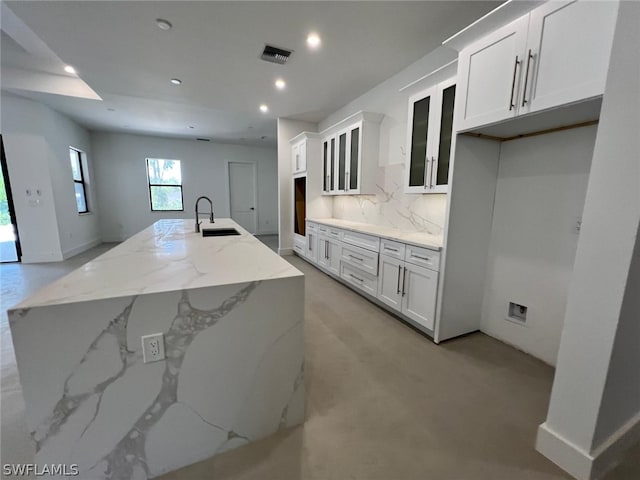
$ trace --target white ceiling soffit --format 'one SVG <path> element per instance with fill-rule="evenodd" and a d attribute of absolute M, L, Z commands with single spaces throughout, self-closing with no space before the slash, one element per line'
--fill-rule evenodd
<path fill-rule="evenodd" d="M 36 35 L 3 2 L 0 6 L 0 24 L 2 32 L 1 40 L 2 70 L 2 88 L 16 91 L 35 92 L 97 100 L 101 100 L 100 96 L 94 91 L 81 79 L 64 71 L 65 65 L 49 47 Z"/>
<path fill-rule="evenodd" d="M 153 134 L 193 137 L 204 136 L 223 141 L 246 143 L 275 142 L 276 118 L 281 117 L 317 122 L 440 46 L 444 40 L 499 5 L 500 1 L 472 1 L 329 1 L 206 1 L 202 2 L 180 1 L 46 1 L 6 2 L 13 12 L 65 62 L 74 66 L 80 76 L 105 100 L 101 103 L 43 94 L 28 94 L 94 129 L 140 131 Z M 295 51 L 285 65 L 268 63 L 258 59 L 266 43 Z M 312 31 L 318 32 L 323 42 L 317 51 L 309 51 L 305 37 Z M 174 27 L 164 32 L 155 24 L 158 18 L 167 19 Z M 281 76 L 288 84 L 283 92 L 274 89 L 274 81 Z M 263 103 L 269 106 L 268 114 L 259 113 L 258 106 Z M 169 83 L 170 78 L 181 78 L 182 85 L 176 86 Z"/>

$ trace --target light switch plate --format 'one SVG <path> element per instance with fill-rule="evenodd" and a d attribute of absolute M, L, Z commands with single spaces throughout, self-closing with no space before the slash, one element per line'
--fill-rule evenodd
<path fill-rule="evenodd" d="M 146 335 L 141 337 L 143 353 L 143 358 L 144 364 L 161 360 L 165 358 L 164 340 L 163 333 L 157 333 L 155 334 Z"/>

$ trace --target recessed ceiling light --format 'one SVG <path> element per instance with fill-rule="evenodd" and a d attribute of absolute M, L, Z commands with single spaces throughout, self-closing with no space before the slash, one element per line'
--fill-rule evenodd
<path fill-rule="evenodd" d="M 76 74 L 76 72 L 75 68 L 69 65 L 67 65 L 64 67 L 64 71 L 71 74 Z"/>
<path fill-rule="evenodd" d="M 160 18 L 156 19 L 157 26 L 162 30 L 167 31 L 171 29 L 172 28 L 172 24 L 168 21 L 164 19 Z"/>
<path fill-rule="evenodd" d="M 173 78 L 169 81 L 173 84 L 176 85 L 181 85 L 182 83 L 183 82 L 179 79 L 177 78 Z"/>
<path fill-rule="evenodd" d="M 275 81 L 275 87 L 280 90 L 281 90 L 285 89 L 286 85 L 286 83 L 283 79 L 279 78 Z"/>
<path fill-rule="evenodd" d="M 320 46 L 321 42 L 321 40 L 318 34 L 313 32 L 308 35 L 306 42 L 307 40 L 307 45 L 312 49 L 316 49 Z"/>
<path fill-rule="evenodd" d="M 265 104 L 261 104 L 259 108 L 261 112 L 266 113 L 269 111 L 268 106 Z"/>

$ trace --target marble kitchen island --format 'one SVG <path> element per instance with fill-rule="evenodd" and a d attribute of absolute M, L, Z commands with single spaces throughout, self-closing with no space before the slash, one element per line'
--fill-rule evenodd
<path fill-rule="evenodd" d="M 194 220 L 161 220 L 75 271 L 40 290 L 8 312 L 26 408 L 26 420 L 36 446 L 35 463 L 77 465 L 80 479 L 148 479 L 304 422 L 303 356 L 304 276 L 230 219 L 217 219 L 214 225 L 203 221 L 201 228 L 236 228 L 241 235 L 205 238 L 194 232 Z M 163 332 L 166 359 L 143 364 L 141 336 Z"/>

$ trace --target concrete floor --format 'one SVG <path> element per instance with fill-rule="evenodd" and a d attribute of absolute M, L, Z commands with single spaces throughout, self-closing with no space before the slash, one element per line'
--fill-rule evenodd
<path fill-rule="evenodd" d="M 544 420 L 554 371 L 541 362 L 483 334 L 474 334 L 438 345 L 297 257 L 286 257 L 306 275 L 306 319 L 305 335 L 306 357 L 307 420 L 304 425 L 163 476 L 162 480 L 219 479 L 415 480 L 430 479 L 551 480 L 571 478 L 533 449 L 537 425 Z M 0 281 L 2 285 L 2 446 L 1 463 L 32 463 L 33 449 L 24 422 L 24 408 L 4 310 L 36 289 L 84 263 L 110 246 L 103 246 L 64 262 L 53 264 L 0 266 Z M 606 480 L 638 480 L 640 476 L 640 447 L 636 447 Z"/>

